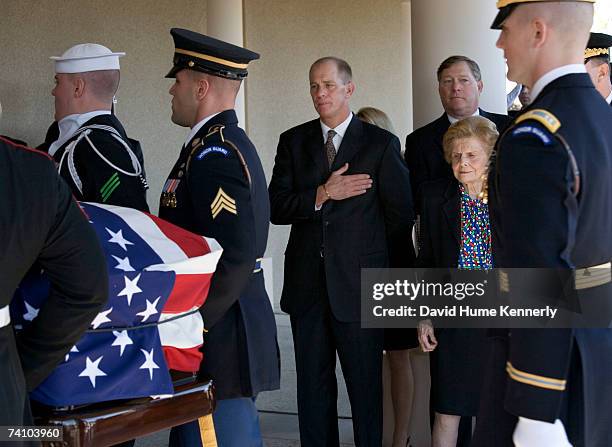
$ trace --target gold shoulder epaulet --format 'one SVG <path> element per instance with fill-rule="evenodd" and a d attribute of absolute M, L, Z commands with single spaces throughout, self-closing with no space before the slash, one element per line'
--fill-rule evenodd
<path fill-rule="evenodd" d="M 556 133 L 561 126 L 561 123 L 557 117 L 548 111 L 544 109 L 535 109 L 527 112 L 521 115 L 515 120 L 515 124 L 521 123 L 521 122 L 529 120 L 533 120 L 538 122 L 543 125 L 552 133 Z"/>

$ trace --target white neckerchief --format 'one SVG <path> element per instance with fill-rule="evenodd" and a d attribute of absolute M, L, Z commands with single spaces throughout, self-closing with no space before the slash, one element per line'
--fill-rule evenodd
<path fill-rule="evenodd" d="M 324 145 L 326 142 L 329 129 L 330 130 L 334 130 L 336 133 L 333 138 L 332 142 L 337 153 L 347 129 L 353 117 L 352 111 L 345 120 L 333 129 L 324 124 L 323 121 L 320 121 L 323 137 Z"/>
<path fill-rule="evenodd" d="M 192 127 L 190 132 L 188 136 L 183 145 L 185 148 L 188 144 L 194 137 L 201 128 L 211 119 L 215 116 L 219 114 L 221 112 L 218 112 L 205 117 L 196 124 L 196 125 Z"/>
<path fill-rule="evenodd" d="M 450 123 L 453 124 L 456 122 L 460 121 L 460 119 L 454 117 L 447 113 L 447 117 Z M 480 116 L 479 109 L 478 107 L 473 115 L 470 116 Z"/>
<path fill-rule="evenodd" d="M 94 117 L 101 115 L 109 115 L 112 113 L 108 110 L 98 110 L 80 114 L 72 114 L 65 117 L 58 122 L 59 134 L 59 138 L 50 145 L 48 152 L 50 156 L 53 156 L 62 145 L 71 138 L 82 125 Z"/>
<path fill-rule="evenodd" d="M 612 104 L 612 89 L 611 91 L 607 98 L 606 97 L 606 101 L 609 105 Z"/>
<path fill-rule="evenodd" d="M 545 74 L 535 82 L 532 89 L 530 95 L 532 99 L 532 103 L 536 100 L 538 96 L 543 90 L 547 85 L 559 78 L 566 75 L 580 73 L 586 73 L 586 69 L 584 64 L 572 64 L 566 65 L 553 69 Z"/>

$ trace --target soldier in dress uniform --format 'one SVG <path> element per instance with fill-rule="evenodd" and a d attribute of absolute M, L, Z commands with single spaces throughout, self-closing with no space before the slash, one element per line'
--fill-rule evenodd
<path fill-rule="evenodd" d="M 279 361 L 274 314 L 264 286 L 261 260 L 266 248 L 270 211 L 265 175 L 256 149 L 238 123 L 234 107 L 241 82 L 247 75 L 247 64 L 260 56 L 246 49 L 187 30 L 174 28 L 170 31 L 175 43 L 174 65 L 166 77 L 176 79 L 170 90 L 172 97 L 172 122 L 191 129 L 163 189 L 160 201 L 160 217 L 198 234 L 214 238 L 222 245 L 223 252 L 212 280 L 207 300 L 201 310 L 206 330 L 204 340 L 204 358 L 200 373 L 214 380 L 218 405 L 213 417 L 219 444 L 225 446 L 262 446 L 258 418 L 254 400 L 260 391 L 279 389 Z M 170 446 L 200 446 L 200 432 L 197 421 L 172 429 Z"/>
<path fill-rule="evenodd" d="M 58 57 L 51 57 L 55 62 L 55 86 L 51 94 L 55 97 L 55 119 L 59 133 L 55 141 L 43 144 L 58 165 L 58 170 L 71 188 L 77 200 L 96 202 L 134 208 L 143 211 L 149 211 L 146 199 L 147 185 L 144 172 L 142 151 L 137 141 L 129 139 L 121 123 L 111 111 L 114 97 L 119 85 L 120 75 L 119 58 L 126 53 L 112 51 L 102 45 L 87 43 L 73 46 Z M 49 134 L 54 135 L 55 124 L 51 125 Z"/>
<path fill-rule="evenodd" d="M 612 85 L 610 61 L 610 47 L 612 47 L 612 36 L 601 33 L 591 33 L 584 55 L 585 65 L 588 73 L 595 87 L 606 100 L 607 103 L 612 105 Z"/>
<path fill-rule="evenodd" d="M 509 67 L 508 78 L 530 87 L 533 101 L 500 137 L 496 147 L 497 156 L 490 166 L 489 194 L 495 263 L 502 268 L 561 269 L 572 273 L 571 287 L 581 298 L 607 300 L 612 296 L 611 270 L 612 248 L 612 130 L 612 111 L 593 87 L 583 63 L 583 55 L 593 18 L 593 0 L 552 1 L 548 0 L 499 0 L 499 12 L 491 28 L 502 30 L 497 45 L 503 51 Z M 483 392 L 486 398 L 481 404 L 483 417 L 477 423 L 473 446 L 556 446 L 612 446 L 612 427 L 606 419 L 612 397 L 612 329 L 512 329 L 507 338 L 505 365 L 498 365 L 498 372 L 505 368 L 506 376 L 497 387 Z M 491 416 L 497 414 L 491 406 L 496 399 L 503 404 L 507 414 L 519 419 L 505 418 L 504 422 L 513 421 L 510 427 L 502 427 Z M 500 281 L 502 292 L 512 290 L 512 282 Z M 497 433 L 488 439 L 483 434 L 488 429 Z"/>
<path fill-rule="evenodd" d="M 3 240 L 0 250 L 0 359 L 0 426 L 33 425 L 26 393 L 37 387 L 55 367 L 83 333 L 106 301 L 107 295 L 107 282 L 106 263 L 96 235 L 72 197 L 70 190 L 57 174 L 52 161 L 45 154 L 11 142 L 0 136 L 0 230 Z M 14 291 L 34 263 L 38 263 L 46 272 L 51 284 L 49 297 L 28 327 L 15 335 L 9 310 Z"/>

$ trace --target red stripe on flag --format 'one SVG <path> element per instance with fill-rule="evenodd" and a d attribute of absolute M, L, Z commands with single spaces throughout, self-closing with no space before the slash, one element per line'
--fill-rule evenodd
<path fill-rule="evenodd" d="M 207 296 L 210 285 L 210 281 L 212 274 L 197 274 L 191 275 L 184 274 L 180 275 L 176 275 L 174 286 L 163 308 L 163 313 L 182 313 L 194 307 L 201 307 Z"/>
<path fill-rule="evenodd" d="M 211 251 L 206 240 L 202 237 L 181 228 L 155 216 L 149 214 L 149 216 L 167 238 L 175 242 L 189 258 L 203 255 L 208 253 Z"/>
<path fill-rule="evenodd" d="M 169 369 L 185 372 L 195 372 L 199 371 L 200 366 L 203 356 L 199 349 L 201 347 L 196 347 L 185 349 L 179 349 L 169 346 L 163 346 L 164 355 Z"/>

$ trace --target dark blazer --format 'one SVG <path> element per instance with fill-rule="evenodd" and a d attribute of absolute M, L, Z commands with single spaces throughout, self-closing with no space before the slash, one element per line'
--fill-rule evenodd
<path fill-rule="evenodd" d="M 24 421 L 24 406 L 26 402 L 26 390 L 31 391 L 51 372 L 86 329 L 106 301 L 108 289 L 105 259 L 94 231 L 73 199 L 69 188 L 58 176 L 53 163 L 45 154 L 13 143 L 0 137 L 0 230 L 3 240 L 0 250 L 0 308 L 7 306 L 20 282 L 35 262 L 45 270 L 51 284 L 48 298 L 31 325 L 19 332 L 15 339 L 13 327 L 9 324 L 0 330 L 0 425 L 22 425 Z"/>
<path fill-rule="evenodd" d="M 420 206 L 417 200 L 420 186 L 425 182 L 442 178 L 454 178 L 451 167 L 444 158 L 442 142 L 444 135 L 450 126 L 450 122 L 445 112 L 442 116 L 430 123 L 416 130 L 407 136 L 404 157 L 410 172 L 412 191 L 416 202 L 417 212 Z M 509 121 L 509 116 L 492 113 L 479 109 L 480 116 L 489 119 L 495 123 L 500 133 L 504 130 Z"/>
<path fill-rule="evenodd" d="M 419 254 L 417 260 L 417 267 L 428 268 L 458 267 L 461 231 L 460 212 L 460 197 L 458 180 L 454 179 L 442 179 L 424 183 L 421 187 L 420 200 L 422 204 L 419 237 Z"/>
<path fill-rule="evenodd" d="M 344 322 L 360 322 L 360 269 L 370 267 L 410 267 L 414 260 L 411 232 L 414 218 L 408 171 L 401 158 L 399 140 L 391 133 L 353 117 L 345 134 L 331 169 L 337 171 L 344 163 L 349 162 L 348 174 L 367 173 L 373 178 L 373 186 L 363 195 L 340 201 L 327 201 L 320 211 L 315 211 L 316 188 L 328 179 L 330 172 L 324 149 L 320 120 L 316 119 L 286 131 L 280 136 L 273 174 L 269 189 L 271 204 L 271 222 L 278 225 L 291 225 L 291 233 L 285 254 L 284 285 L 280 307 L 290 314 L 301 314 L 318 298 L 320 279 L 317 264 L 324 261 L 328 294 L 332 312 L 337 319 Z"/>

